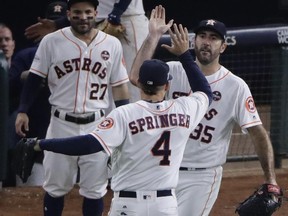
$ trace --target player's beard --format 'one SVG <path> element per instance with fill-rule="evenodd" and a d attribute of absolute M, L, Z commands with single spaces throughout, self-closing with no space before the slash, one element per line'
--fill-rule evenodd
<path fill-rule="evenodd" d="M 194 49 L 197 58 L 199 62 L 203 65 L 207 65 L 214 61 L 219 55 L 219 52 L 214 52 L 209 48 L 207 46 L 203 46 L 199 48 L 196 44 L 195 46 L 195 51 Z"/>

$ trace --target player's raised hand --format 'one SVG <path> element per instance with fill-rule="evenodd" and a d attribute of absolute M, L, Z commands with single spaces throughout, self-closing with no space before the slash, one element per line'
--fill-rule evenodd
<path fill-rule="evenodd" d="M 157 37 L 159 38 L 170 29 L 174 21 L 175 20 L 170 20 L 166 25 L 166 21 L 165 8 L 161 6 L 163 5 L 158 5 L 160 6 L 156 6 L 151 12 L 149 23 L 149 34 L 153 36 L 153 37 Z"/>
<path fill-rule="evenodd" d="M 27 39 L 31 39 L 35 41 L 33 42 L 38 42 L 46 35 L 56 30 L 56 26 L 54 21 L 49 19 L 43 19 L 39 17 L 38 18 L 38 23 L 32 25 L 25 29 L 25 31 L 24 35 L 25 35 Z"/>
<path fill-rule="evenodd" d="M 189 49 L 189 37 L 187 28 L 182 26 L 182 24 L 176 25 L 178 24 L 173 24 L 173 28 L 174 32 L 170 29 L 168 30 L 170 35 L 171 41 L 171 46 L 170 46 L 166 44 L 163 44 L 160 46 L 166 49 L 171 53 L 177 56 L 181 55 Z"/>

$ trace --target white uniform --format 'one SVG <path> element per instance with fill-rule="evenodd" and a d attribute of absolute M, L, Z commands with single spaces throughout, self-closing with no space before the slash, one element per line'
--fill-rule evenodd
<path fill-rule="evenodd" d="M 120 40 L 123 48 L 124 57 L 128 73 L 129 73 L 133 63 L 135 57 L 143 42 L 148 34 L 148 25 L 149 21 L 145 14 L 143 4 L 143 0 L 132 0 L 127 9 L 121 16 L 121 23 L 126 29 L 126 37 L 128 41 L 122 39 Z M 119 0 L 99 0 L 99 4 L 97 8 L 98 13 L 96 19 L 97 22 L 102 20 L 108 17 L 108 15 L 112 10 L 115 3 L 119 2 Z M 130 97 L 130 102 L 135 102 L 140 100 L 140 92 L 138 88 L 129 83 L 128 85 L 129 89 Z M 113 106 L 106 110 L 108 114 L 115 106 L 111 105 Z"/>
<path fill-rule="evenodd" d="M 113 175 L 111 186 L 114 193 L 114 197 L 111 204 L 110 216 L 123 215 L 132 215 L 143 216 L 154 215 L 160 216 L 169 215 L 178 216 L 177 205 L 174 190 L 177 184 L 180 164 L 182 159 L 184 149 L 189 135 L 202 118 L 208 107 L 208 99 L 206 95 L 200 91 L 191 96 L 157 103 L 150 103 L 142 100 L 113 110 L 103 122 L 99 124 L 97 129 L 92 133 L 100 142 L 107 154 L 111 155 L 113 168 Z"/>
<path fill-rule="evenodd" d="M 48 129 L 46 138 L 59 138 L 87 134 L 95 129 L 95 122 L 100 120 L 103 116 L 103 110 L 109 106 L 108 94 L 112 94 L 108 91 L 108 86 L 116 86 L 124 83 L 128 81 L 127 73 L 123 61 L 122 48 L 119 40 L 100 31 L 92 42 L 88 46 L 72 34 L 69 26 L 44 37 L 41 41 L 33 62 L 30 71 L 44 78 L 48 77 L 48 83 L 51 93 L 49 100 L 52 106 L 51 121 Z M 56 197 L 62 196 L 68 193 L 74 185 L 78 167 L 79 164 L 81 176 L 79 184 L 80 186 L 80 194 L 88 198 L 95 199 L 101 198 L 106 192 L 107 180 L 107 155 L 102 152 L 95 155 L 91 155 L 76 157 L 67 156 L 50 152 L 45 152 L 45 157 L 43 162 L 45 173 L 45 181 L 43 187 L 51 196 Z"/>
<path fill-rule="evenodd" d="M 222 166 L 225 162 L 233 127 L 236 122 L 246 134 L 246 128 L 257 125 L 262 124 L 255 106 L 250 90 L 245 82 L 222 66 L 215 74 L 206 77 L 211 87 L 213 94 L 213 100 L 206 114 L 194 131 L 191 134 L 185 149 L 183 160 L 181 164 L 182 169 L 179 174 L 179 180 L 176 192 L 179 208 L 179 216 L 204 216 L 208 215 L 218 195 L 222 177 Z M 168 97 L 176 97 L 189 94 L 191 89 L 187 80 L 185 72 L 180 62 L 169 62 L 170 72 L 173 77 Z"/>

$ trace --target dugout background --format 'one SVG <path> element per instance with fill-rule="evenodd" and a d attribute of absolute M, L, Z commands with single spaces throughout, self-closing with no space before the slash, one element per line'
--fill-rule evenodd
<path fill-rule="evenodd" d="M 232 0 L 234 1 L 222 0 L 218 1 L 212 0 L 143 0 L 144 6 L 148 16 L 150 11 L 157 5 L 162 4 L 166 9 L 167 19 L 174 19 L 176 23 L 181 23 L 190 29 L 194 28 L 197 23 L 202 19 L 211 18 L 218 19 L 224 22 L 228 27 L 235 27 L 257 25 L 276 23 L 288 23 L 288 0 L 255 0 L 251 1 L 247 0 Z M 0 0 L 0 22 L 3 22 L 9 25 L 13 31 L 16 43 L 16 51 L 30 45 L 32 41 L 27 41 L 23 34 L 26 27 L 37 22 L 37 16 L 44 17 L 46 5 L 52 0 L 28 0 L 24 1 L 14 0 Z"/>

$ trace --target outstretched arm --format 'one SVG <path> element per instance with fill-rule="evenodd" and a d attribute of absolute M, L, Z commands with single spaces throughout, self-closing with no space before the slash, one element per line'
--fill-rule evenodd
<path fill-rule="evenodd" d="M 96 138 L 89 134 L 85 135 L 65 138 L 49 139 L 37 140 L 33 150 L 38 151 L 45 150 L 68 155 L 86 155 L 95 153 L 103 150 L 102 146 Z M 81 143 L 81 145 L 78 144 Z"/>
<path fill-rule="evenodd" d="M 144 41 L 135 58 L 130 72 L 130 77 L 129 75 L 130 80 L 133 85 L 137 86 L 137 83 L 139 75 L 139 69 L 142 64 L 145 60 L 151 59 L 154 54 L 155 50 L 160 39 L 165 32 L 172 26 L 173 22 L 173 20 L 171 20 L 166 24 L 165 20 L 166 18 L 165 12 L 165 8 L 160 5 L 155 7 L 156 8 L 151 11 L 151 14 L 149 22 L 149 33 L 147 37 Z"/>
<path fill-rule="evenodd" d="M 258 156 L 263 172 L 264 172 L 265 182 L 270 184 L 277 185 L 276 181 L 276 177 L 274 169 L 274 154 L 272 145 L 269 137 L 263 125 L 256 125 L 258 126 L 254 126 L 247 129 L 255 147 L 256 152 Z"/>
<path fill-rule="evenodd" d="M 33 42 L 39 42 L 43 37 L 49 33 L 56 31 L 56 30 L 70 25 L 69 21 L 68 21 L 67 17 L 62 17 L 56 20 L 52 20 L 44 18 L 45 19 L 38 17 L 38 23 L 32 25 L 26 28 L 25 31 L 24 35 L 25 35 L 27 39 L 31 39 L 35 41 Z"/>

